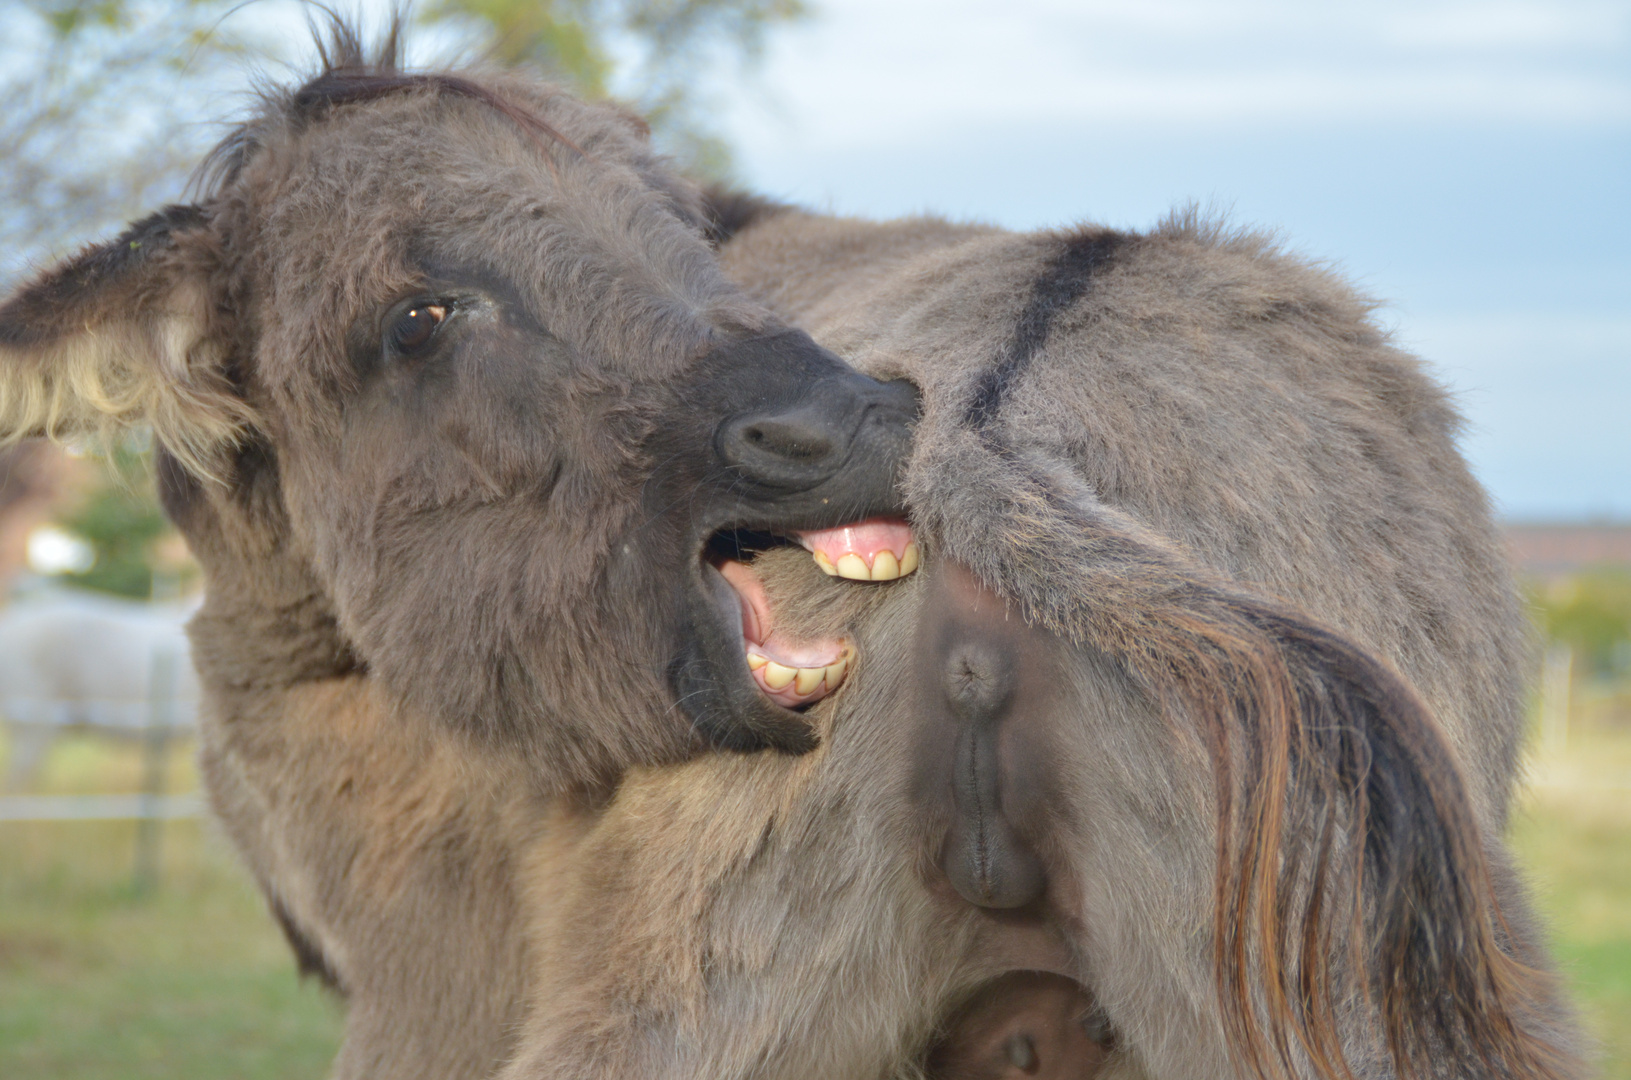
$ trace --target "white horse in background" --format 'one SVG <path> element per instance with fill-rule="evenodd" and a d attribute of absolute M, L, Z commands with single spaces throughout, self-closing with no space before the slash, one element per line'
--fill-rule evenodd
<path fill-rule="evenodd" d="M 195 722 L 199 691 L 183 628 L 196 603 L 144 603 L 57 588 L 45 588 L 0 609 L 0 713 L 11 730 L 2 790 L 18 791 L 27 785 L 58 735 L 71 730 L 84 730 L 127 739 L 143 739 L 157 727 L 190 729 Z"/>

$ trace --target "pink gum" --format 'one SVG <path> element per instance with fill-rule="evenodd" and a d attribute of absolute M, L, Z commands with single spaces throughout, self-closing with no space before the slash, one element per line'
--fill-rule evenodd
<path fill-rule="evenodd" d="M 808 550 L 822 554 L 834 565 L 846 554 L 856 554 L 870 567 L 876 555 L 885 550 L 890 551 L 897 560 L 905 560 L 907 545 L 913 541 L 911 527 L 901 519 L 875 518 L 833 529 L 809 531 L 797 534 L 798 541 Z"/>

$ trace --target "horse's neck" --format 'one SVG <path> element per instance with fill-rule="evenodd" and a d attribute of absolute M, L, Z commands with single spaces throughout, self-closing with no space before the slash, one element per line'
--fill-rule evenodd
<path fill-rule="evenodd" d="M 811 330 L 811 317 L 841 294 L 866 297 L 873 285 L 891 278 L 902 266 L 978 237 L 1002 232 L 989 226 L 955 224 L 936 218 L 926 217 L 880 222 L 788 211 L 758 218 L 720 248 L 720 262 L 731 279 L 786 320 Z"/>
<path fill-rule="evenodd" d="M 339 626 L 332 601 L 295 539 L 282 497 L 276 460 L 264 444 L 251 442 L 242 447 L 231 465 L 234 481 L 230 487 L 202 480 L 162 450 L 157 465 L 159 494 L 167 515 L 176 525 L 205 572 L 205 603 L 189 625 L 193 657 L 203 686 L 229 708 L 231 695 L 257 695 L 320 679 L 358 673 L 364 669 Z"/>
<path fill-rule="evenodd" d="M 260 694 L 316 680 L 360 673 L 365 669 L 338 624 L 333 603 L 307 563 L 277 538 L 251 551 L 223 549 L 219 544 L 194 544 L 206 572 L 206 602 L 188 626 L 195 662 L 204 685 L 217 694 Z"/>

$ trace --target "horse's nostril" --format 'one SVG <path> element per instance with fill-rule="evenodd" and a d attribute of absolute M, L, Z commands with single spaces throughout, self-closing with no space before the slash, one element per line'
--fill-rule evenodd
<path fill-rule="evenodd" d="M 864 506 L 896 512 L 895 476 L 909 446 L 909 427 L 917 407 L 916 390 L 906 383 L 885 384 L 841 367 L 805 339 L 808 348 L 793 357 L 792 371 L 772 380 L 776 366 L 789 358 L 772 356 L 765 378 L 769 387 L 786 394 L 779 403 L 760 401 L 754 408 L 724 418 L 715 432 L 715 450 L 734 484 L 746 481 L 785 491 L 806 491 L 843 474 L 844 497 L 856 510 Z M 733 378 L 740 379 L 740 370 L 732 368 Z"/>
<path fill-rule="evenodd" d="M 796 420 L 774 421 L 755 425 L 747 431 L 748 439 L 759 449 L 789 460 L 802 462 L 816 460 L 829 456 L 834 452 L 832 437 L 813 426 Z"/>
<path fill-rule="evenodd" d="M 847 433 L 817 409 L 799 408 L 778 415 L 753 417 L 728 425 L 722 434 L 720 449 L 726 460 L 750 473 L 772 481 L 781 481 L 789 469 L 799 472 L 812 468 L 819 469 L 839 463 L 848 444 Z"/>

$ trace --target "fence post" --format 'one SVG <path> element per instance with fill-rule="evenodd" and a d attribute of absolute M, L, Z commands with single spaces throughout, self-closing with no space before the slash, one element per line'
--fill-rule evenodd
<path fill-rule="evenodd" d="M 166 645 L 154 649 L 150 674 L 148 713 L 143 743 L 143 779 L 139 805 L 133 887 L 136 894 L 145 894 L 153 889 L 158 880 L 163 822 L 161 802 L 165 787 L 168 748 L 174 722 L 175 687 L 177 659 L 174 650 Z"/>
<path fill-rule="evenodd" d="M 1544 661 L 1542 680 L 1542 742 L 1546 751 L 1553 753 L 1563 750 L 1566 746 L 1571 705 L 1572 651 L 1567 645 L 1555 645 L 1547 649 Z"/>

